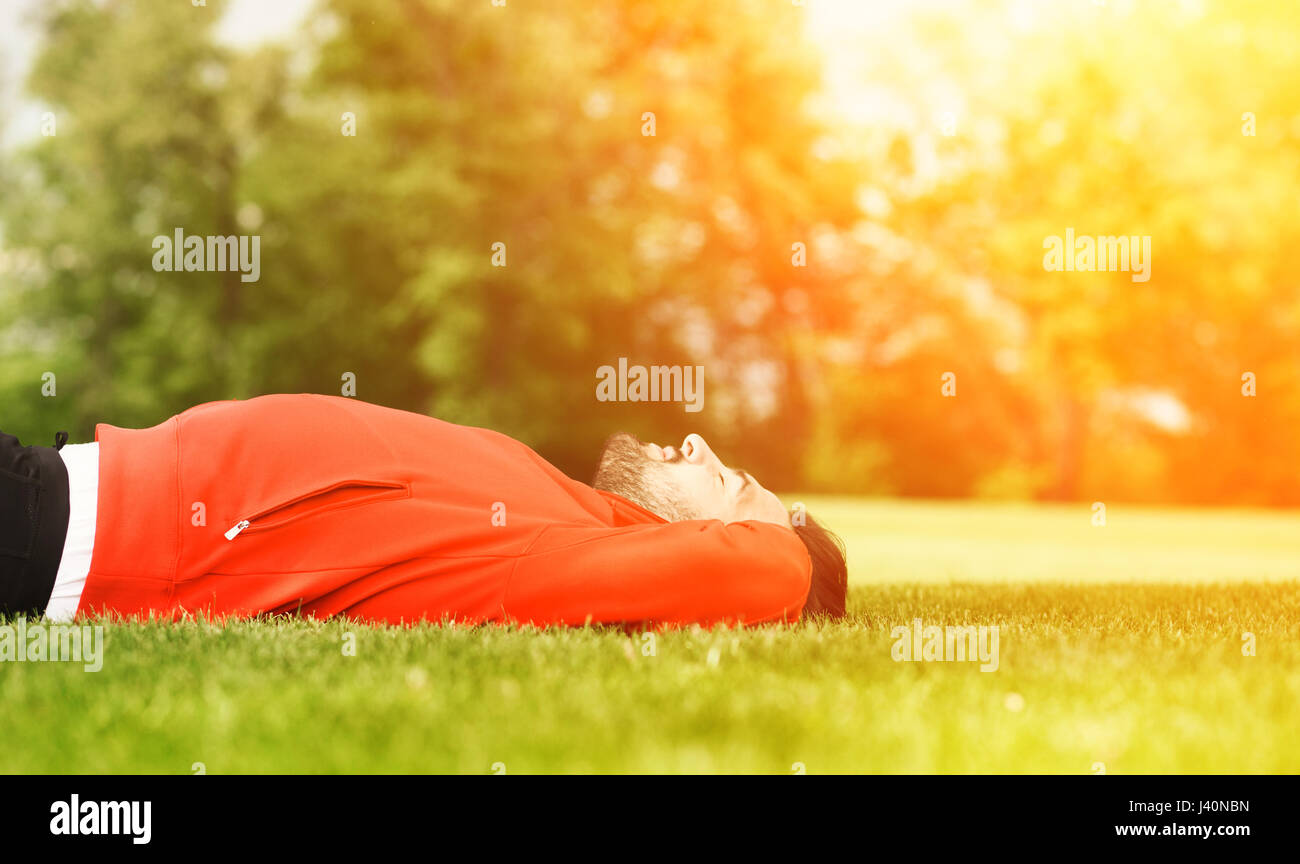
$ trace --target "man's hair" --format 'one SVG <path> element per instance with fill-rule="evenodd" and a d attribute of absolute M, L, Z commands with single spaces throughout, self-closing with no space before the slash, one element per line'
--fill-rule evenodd
<path fill-rule="evenodd" d="M 802 614 L 804 619 L 818 617 L 832 619 L 842 618 L 846 615 L 847 570 L 846 552 L 843 541 L 833 532 L 823 526 L 805 512 L 803 522 L 792 527 L 807 549 L 812 565 L 811 583 Z"/>

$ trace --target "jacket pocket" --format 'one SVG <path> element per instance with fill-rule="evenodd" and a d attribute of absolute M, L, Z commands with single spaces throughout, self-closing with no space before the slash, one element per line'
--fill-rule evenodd
<path fill-rule="evenodd" d="M 309 516 L 333 510 L 381 501 L 408 497 L 410 493 L 409 483 L 351 480 L 342 481 L 308 493 L 248 515 L 238 520 L 224 535 L 227 540 L 234 540 L 242 534 L 267 530 L 283 526 Z"/>

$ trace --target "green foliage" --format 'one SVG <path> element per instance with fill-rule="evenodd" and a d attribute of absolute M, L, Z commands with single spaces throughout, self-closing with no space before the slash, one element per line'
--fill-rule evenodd
<path fill-rule="evenodd" d="M 59 135 L 30 141 L 1 164 L 0 427 L 41 442 L 57 427 L 88 439 L 96 421 L 148 426 L 199 401 L 287 391 L 338 392 L 345 372 L 356 374 L 358 398 L 503 430 L 584 479 L 602 439 L 616 428 L 667 441 L 697 430 L 771 487 L 920 495 L 1152 500 L 1265 505 L 1300 505 L 1300 301 L 1287 262 L 1300 228 L 1293 209 L 1298 139 L 1293 14 L 1280 2 L 1035 7 L 1036 26 L 1009 26 L 1006 2 L 968 2 L 937 13 L 911 12 L 862 36 L 859 99 L 908 109 L 858 122 L 826 109 L 822 72 L 836 58 L 803 31 L 810 10 L 783 3 L 646 0 L 592 8 L 557 0 L 499 7 L 428 0 L 322 2 L 290 45 L 233 51 L 213 38 L 214 10 L 137 1 L 58 0 L 42 7 L 44 40 L 28 83 L 29 95 L 58 116 Z M 236 273 L 154 273 L 151 240 L 180 226 L 189 234 L 257 233 L 263 239 L 261 280 L 243 284 Z M 679 404 L 597 402 L 595 370 L 622 357 L 634 363 L 705 366 L 705 412 L 688 415 Z M 1044 271 L 1042 240 L 1065 230 L 1153 237 L 1152 278 Z M 1186 408 L 1185 428 L 1164 428 L 1140 409 L 1152 393 Z M 808 267 L 791 266 L 792 243 L 807 244 Z M 1255 373 L 1259 396 L 1242 397 L 1240 375 Z M 59 396 L 41 396 L 43 372 L 56 373 Z M 492 244 L 505 243 L 507 267 L 492 267 Z M 940 395 L 943 374 L 956 375 L 957 397 Z M 1245 111 L 1257 117 L 1258 135 L 1241 135 Z M 357 135 L 341 135 L 345 112 L 355 117 Z M 654 112 L 656 135 L 642 135 L 645 112 Z M 951 110 L 953 135 L 931 119 Z"/>

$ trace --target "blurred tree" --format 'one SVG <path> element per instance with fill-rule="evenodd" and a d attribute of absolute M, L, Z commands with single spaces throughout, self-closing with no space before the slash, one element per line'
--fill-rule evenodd
<path fill-rule="evenodd" d="M 1300 504 L 1300 335 L 1296 282 L 1285 253 L 1298 240 L 1293 183 L 1300 154 L 1300 108 L 1292 87 L 1300 57 L 1293 48 L 1296 22 L 1291 4 L 1259 0 L 1247 3 L 1026 6 L 1003 2 L 965 3 L 960 14 L 920 14 L 867 47 L 866 80 L 912 111 L 864 131 L 857 156 L 881 203 L 854 233 L 868 252 L 902 264 L 880 269 L 889 286 L 867 277 L 858 296 L 881 294 L 916 308 L 881 316 L 896 332 L 913 334 L 881 364 L 869 345 L 890 345 L 882 333 L 865 338 L 845 380 L 872 377 L 878 397 L 841 390 L 848 411 L 827 415 L 843 429 L 826 447 L 833 454 L 855 423 L 870 429 L 875 474 L 885 488 L 906 493 L 970 494 L 1011 484 L 1042 498 Z M 1043 267 L 1044 239 L 1076 233 L 1151 237 L 1151 280 L 1136 282 L 1128 272 L 1049 272 Z M 959 396 L 940 403 L 939 369 L 958 372 Z M 1269 393 L 1245 398 L 1240 377 L 1249 370 L 1270 383 Z M 961 115 L 946 135 L 939 119 L 948 112 Z M 1248 113 L 1259 121 L 1258 135 L 1246 135 Z"/>
<path fill-rule="evenodd" d="M 649 439 L 676 440 L 697 427 L 735 459 L 759 465 L 778 483 L 796 483 L 813 422 L 807 391 L 809 334 L 835 328 L 844 298 L 837 285 L 792 264 L 792 244 L 808 241 L 816 224 L 844 227 L 853 216 L 853 181 L 845 166 L 812 158 L 812 146 L 820 132 L 804 105 L 819 83 L 815 57 L 801 39 L 771 40 L 772 32 L 797 31 L 801 10 L 754 3 L 637 2 L 590 9 L 553 1 L 506 8 L 408 0 L 379 8 L 359 0 L 333 0 L 317 81 L 319 98 L 358 111 L 363 131 L 346 143 L 366 166 L 335 207 L 390 213 L 370 235 L 389 257 L 356 283 L 395 285 L 394 314 L 419 322 L 415 361 L 434 384 L 427 408 L 444 417 L 496 427 L 527 440 L 571 473 L 586 475 L 604 436 L 621 427 Z M 602 403 L 595 400 L 596 369 L 624 357 L 631 363 L 704 366 L 704 413 L 685 413 L 681 404 Z M 491 266 L 495 243 L 504 243 L 507 267 Z M 654 115 L 654 136 L 643 134 L 647 113 Z"/>
<path fill-rule="evenodd" d="M 205 25 L 186 7 L 120 3 L 63 2 L 43 9 L 46 41 L 30 75 L 29 91 L 55 114 L 57 134 L 36 139 L 4 173 L 6 193 L 2 201 L 6 241 L 14 261 L 5 312 L 9 324 L 0 383 L 5 404 L 17 409 L 17 428 L 44 440 L 52 424 L 70 428 L 76 438 L 89 438 L 95 421 L 151 425 L 164 417 L 163 410 L 228 392 L 234 373 L 240 306 L 238 278 L 219 273 L 160 274 L 152 271 L 152 237 L 181 224 L 189 234 L 231 233 L 235 220 L 235 145 L 223 122 L 223 105 L 215 83 L 225 74 L 227 58 L 207 40 Z M 45 370 L 56 375 L 57 396 L 42 397 L 38 380 Z"/>
<path fill-rule="evenodd" d="M 1300 232 L 1293 199 L 1300 140 L 1294 13 L 1280 0 L 1191 4 L 1037 4 L 976 0 L 936 13 L 901 9 L 891 26 L 863 34 L 860 100 L 877 111 L 856 125 L 824 109 L 823 60 L 803 31 L 807 8 L 756 1 L 640 0 L 591 8 L 556 0 L 498 7 L 441 0 L 322 0 L 291 45 L 237 51 L 213 39 L 214 9 L 130 0 L 55 0 L 41 9 L 45 40 L 27 85 L 58 117 L 58 135 L 35 140 L 0 166 L 0 399 L 3 429 L 43 440 L 56 427 L 87 438 L 95 421 L 147 426 L 196 402 L 276 391 L 338 392 L 351 374 L 359 398 L 501 429 L 585 480 L 603 437 L 621 427 L 666 442 L 694 429 L 770 485 L 854 492 L 1277 504 L 1300 504 L 1300 292 L 1288 260 Z M 687 414 L 680 403 L 599 403 L 595 370 L 622 357 L 632 363 L 704 366 L 704 412 Z M 244 284 L 237 273 L 155 273 L 151 239 L 180 227 L 189 235 L 259 234 L 261 279 Z M 1150 235 L 1152 276 L 1044 271 L 1043 239 L 1070 229 L 1089 235 Z M 58 397 L 40 395 L 45 372 L 57 374 Z M 1258 396 L 1240 395 L 1244 372 L 1255 374 Z"/>

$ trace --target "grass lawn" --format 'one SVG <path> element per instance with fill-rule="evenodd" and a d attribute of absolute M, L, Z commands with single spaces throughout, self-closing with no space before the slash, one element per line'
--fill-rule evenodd
<path fill-rule="evenodd" d="M 655 636 L 653 645 L 617 630 L 523 631 L 488 628 L 369 628 L 343 622 L 297 621 L 108 625 L 102 670 L 90 673 L 73 663 L 0 663 L 0 772 L 193 772 L 202 762 L 207 772 L 793 772 L 800 763 L 807 772 L 1098 772 L 1249 772 L 1300 772 L 1300 514 L 1109 508 L 1105 527 L 1093 527 L 1090 508 L 916 503 L 808 498 L 809 510 L 846 535 L 854 583 L 848 624 L 735 631 L 683 631 Z M 895 662 L 891 629 L 918 618 L 926 625 L 998 626 L 999 668 L 984 673 L 977 662 Z M 1253 634 L 1255 656 L 1242 655 L 1243 633 Z"/>

